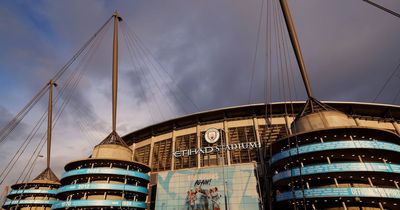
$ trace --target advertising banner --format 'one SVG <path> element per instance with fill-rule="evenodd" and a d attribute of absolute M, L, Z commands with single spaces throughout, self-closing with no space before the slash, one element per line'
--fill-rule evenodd
<path fill-rule="evenodd" d="M 160 172 L 158 176 L 156 200 L 156 210 L 223 210 L 227 209 L 232 210 L 255 210 L 259 209 L 259 196 L 257 192 L 257 180 L 255 174 L 255 165 L 251 163 L 231 166 L 207 167 L 209 168 L 180 170 L 174 171 Z"/>

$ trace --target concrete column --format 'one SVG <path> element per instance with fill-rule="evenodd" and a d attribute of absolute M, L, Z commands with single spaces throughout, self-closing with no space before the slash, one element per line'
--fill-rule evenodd
<path fill-rule="evenodd" d="M 133 143 L 131 147 L 132 151 L 132 161 L 135 161 L 135 153 L 136 143 Z"/>
<path fill-rule="evenodd" d="M 150 167 L 151 169 L 152 167 L 153 151 L 154 143 L 154 137 L 152 134 L 150 148 L 149 164 L 148 164 Z"/>
<path fill-rule="evenodd" d="M 396 122 L 395 121 L 393 122 L 392 123 L 395 129 L 397 134 L 400 135 L 400 125 Z"/>
<path fill-rule="evenodd" d="M 223 124 L 224 134 L 225 140 L 226 142 L 224 143 L 229 144 L 230 144 L 229 133 L 229 129 L 226 119 L 224 119 Z M 230 151 L 226 151 L 227 161 L 229 167 L 231 164 L 231 162 Z"/>
<path fill-rule="evenodd" d="M 172 153 L 175 152 L 175 147 L 176 137 L 176 133 L 175 128 L 174 126 L 172 133 L 172 151 L 171 151 Z M 175 157 L 176 156 L 172 155 L 171 160 L 171 170 L 174 170 L 175 168 Z"/>
<path fill-rule="evenodd" d="M 259 130 L 258 121 L 256 117 L 254 115 L 253 120 L 253 124 L 255 132 L 257 142 L 258 142 L 260 146 L 261 144 L 260 136 L 259 134 Z"/>
<path fill-rule="evenodd" d="M 355 121 L 357 127 L 361 126 L 361 125 L 360 121 L 358 117 L 354 117 L 354 121 Z"/>
<path fill-rule="evenodd" d="M 293 132 L 291 128 L 291 124 L 289 123 L 289 119 L 288 115 L 285 115 L 284 117 L 287 129 L 289 133 L 287 134 L 292 135 L 293 133 Z"/>

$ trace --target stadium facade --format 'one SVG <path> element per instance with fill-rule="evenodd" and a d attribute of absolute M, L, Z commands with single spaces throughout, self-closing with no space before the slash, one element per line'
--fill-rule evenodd
<path fill-rule="evenodd" d="M 399 159 L 400 155 L 400 107 L 392 105 L 345 102 L 323 102 L 312 108 L 328 109 L 307 113 L 304 102 L 287 103 L 260 104 L 231 107 L 193 114 L 146 127 L 122 137 L 133 151 L 134 160 L 151 167 L 148 203 L 150 209 L 214 209 L 218 205 L 220 209 L 301 209 L 307 206 L 311 209 L 396 209 L 400 203 L 399 175 L 400 171 Z M 217 142 L 210 141 L 210 130 L 217 131 L 218 135 L 212 134 L 211 139 L 219 137 Z"/>
<path fill-rule="evenodd" d="M 108 21 L 114 19 L 112 105 L 112 132 L 99 144 L 95 146 L 90 157 L 68 163 L 60 180 L 50 170 L 50 155 L 52 116 L 48 115 L 48 150 L 46 170 L 31 182 L 14 184 L 3 205 L 4 209 L 146 209 L 173 210 L 231 210 L 252 209 L 335 210 L 397 210 L 400 204 L 400 106 L 380 104 L 345 102 L 320 102 L 313 97 L 293 22 L 286 0 L 280 1 L 289 34 L 308 97 L 307 102 L 299 102 L 249 105 L 226 108 L 197 113 L 153 125 L 133 132 L 121 138 L 116 131 L 118 68 L 118 22 L 123 20 L 116 11 Z M 51 113 L 52 98 L 50 93 L 49 101 L 49 113 Z M 50 80 L 50 92 L 54 83 Z"/>

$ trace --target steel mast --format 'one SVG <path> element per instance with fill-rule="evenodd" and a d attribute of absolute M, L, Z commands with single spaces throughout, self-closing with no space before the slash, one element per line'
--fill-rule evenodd
<path fill-rule="evenodd" d="M 305 64 L 303 58 L 297 35 L 294 24 L 292 20 L 292 19 L 289 7 L 288 8 L 287 0 L 280 0 L 281 9 L 282 9 L 287 28 L 289 34 L 293 49 L 295 53 L 296 58 L 305 87 L 307 92 L 308 98 L 312 98 L 312 93 L 309 81 Z"/>
<path fill-rule="evenodd" d="M 116 10 L 113 14 L 114 22 L 113 44 L 113 50 L 112 71 L 112 131 L 115 132 L 116 130 L 117 107 L 117 100 L 118 80 L 118 22 L 122 20 L 122 19 L 117 11 Z"/>
<path fill-rule="evenodd" d="M 48 84 L 49 86 L 49 91 L 48 110 L 48 116 L 47 135 L 47 168 L 50 168 L 50 164 L 51 148 L 52 130 L 52 112 L 53 102 L 52 104 L 53 98 L 53 86 L 57 86 L 57 84 L 52 81 L 54 80 L 50 80 Z"/>

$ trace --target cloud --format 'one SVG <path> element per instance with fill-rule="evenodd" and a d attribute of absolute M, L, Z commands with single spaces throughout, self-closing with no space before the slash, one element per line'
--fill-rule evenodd
<path fill-rule="evenodd" d="M 272 101 L 281 101 L 285 99 L 304 99 L 305 93 L 296 66 L 292 67 L 296 97 L 282 97 L 276 66 L 271 80 L 266 80 L 265 53 L 265 27 L 261 31 L 254 80 L 250 80 L 256 42 L 258 21 L 261 1 L 223 0 L 194 1 L 170 0 L 166 1 L 56 1 L 38 1 L 34 3 L 0 2 L 0 18 L 7 21 L 0 21 L 0 37 L 4 42 L 0 51 L 0 78 L 2 105 L 0 112 L 17 113 L 27 102 L 67 61 L 111 15 L 114 10 L 118 9 L 131 30 L 137 34 L 148 51 L 146 56 L 136 56 L 140 60 L 151 59 L 141 65 L 139 60 L 131 62 L 122 33 L 120 37 L 120 76 L 118 118 L 118 130 L 121 135 L 157 122 L 198 111 L 248 103 L 251 91 L 250 102 L 265 102 L 265 82 L 273 82 Z M 315 0 L 299 1 L 290 0 L 290 4 L 315 97 L 325 100 L 362 101 L 370 102 L 399 62 L 400 26 L 397 19 L 362 2 L 320 1 Z M 71 70 L 81 67 L 87 69 L 71 101 L 54 130 L 53 160 L 55 172 L 60 175 L 65 164 L 71 160 L 87 157 L 93 146 L 104 138 L 111 129 L 111 25 L 97 50 L 92 53 L 93 58 L 73 66 Z M 393 79 L 378 102 L 390 103 L 399 88 L 397 79 Z M 18 144 L 12 142 L 6 147 L 0 147 L 1 152 L 5 150 L 14 151 Z M 400 11 L 398 1 L 387 1 L 387 6 Z M 34 125 L 35 114 L 25 121 L 27 127 Z M 42 102 L 36 113 L 42 113 L 46 108 L 46 102 Z M 60 80 L 58 90 L 67 84 L 64 80 Z M 44 160 L 40 160 L 37 169 L 38 171 Z M 250 82 L 255 83 L 250 91 Z"/>

